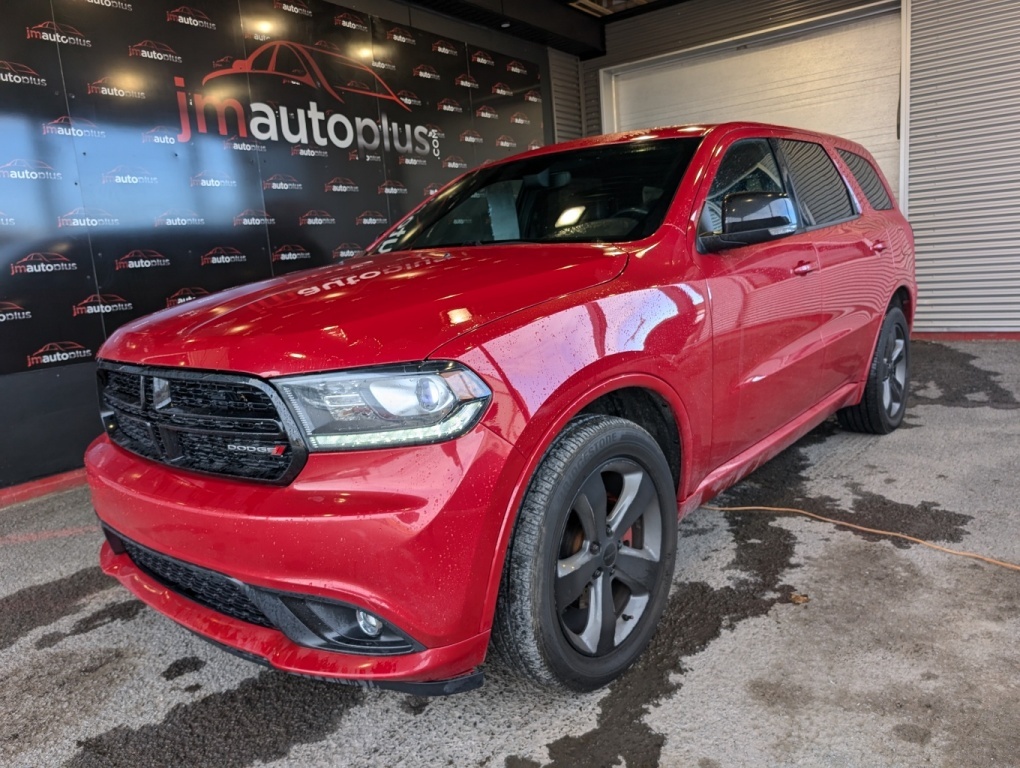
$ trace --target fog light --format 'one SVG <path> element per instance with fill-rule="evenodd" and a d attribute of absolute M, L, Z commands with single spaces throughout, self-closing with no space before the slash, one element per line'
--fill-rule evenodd
<path fill-rule="evenodd" d="M 359 627 L 364 634 L 369 637 L 378 637 L 381 633 L 383 626 L 383 622 L 377 617 L 360 609 L 356 610 L 356 619 Z"/>

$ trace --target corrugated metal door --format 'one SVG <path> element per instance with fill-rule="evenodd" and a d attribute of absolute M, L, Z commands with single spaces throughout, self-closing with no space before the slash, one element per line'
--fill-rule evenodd
<path fill-rule="evenodd" d="M 581 89 L 579 61 L 577 57 L 550 48 L 548 52 L 550 80 L 553 102 L 554 139 L 558 142 L 578 138 L 583 135 L 583 122 L 581 100 Z"/>
<path fill-rule="evenodd" d="M 755 43 L 702 55 L 616 69 L 611 79 L 611 103 L 615 104 L 615 128 L 622 130 L 672 124 L 750 120 L 789 125 L 836 134 L 858 141 L 872 152 L 896 191 L 898 187 L 900 156 L 897 129 L 900 87 L 901 31 L 899 11 L 810 30 L 793 37 Z"/>
<path fill-rule="evenodd" d="M 913 0 L 909 9 L 911 24 L 908 184 L 909 212 L 917 240 L 919 289 L 917 329 L 936 331 L 1020 331 L 1020 171 L 1016 170 L 1020 149 L 1020 44 L 1020 4 L 1014 0 L 971 0 L 967 4 L 946 0 Z"/>

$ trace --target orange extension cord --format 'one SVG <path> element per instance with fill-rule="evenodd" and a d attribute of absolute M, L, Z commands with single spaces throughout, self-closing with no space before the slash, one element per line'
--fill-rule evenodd
<path fill-rule="evenodd" d="M 867 533 L 893 537 L 909 541 L 938 551 L 957 556 L 973 559 L 1011 570 L 1020 572 L 1020 565 L 1007 562 L 988 557 L 975 553 L 948 548 L 914 537 L 905 534 L 866 527 L 834 519 L 824 517 L 802 509 L 759 506 L 729 507 L 703 506 L 703 509 L 721 512 L 764 512 L 781 513 L 801 515 L 838 526 L 849 528 Z"/>

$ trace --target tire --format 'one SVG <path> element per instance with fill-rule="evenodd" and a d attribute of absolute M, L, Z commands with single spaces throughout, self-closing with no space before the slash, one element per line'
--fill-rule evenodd
<path fill-rule="evenodd" d="M 906 410 L 909 381 L 909 332 L 906 319 L 900 306 L 892 306 L 884 318 L 861 401 L 856 405 L 844 408 L 836 413 L 840 426 L 851 431 L 875 434 L 888 434 L 901 425 Z"/>
<path fill-rule="evenodd" d="M 493 646 L 512 669 L 541 686 L 588 692 L 608 684 L 631 665 L 649 643 L 666 604 L 675 561 L 678 514 L 673 477 L 660 448 L 648 432 L 628 420 L 600 415 L 583 415 L 571 421 L 548 450 L 531 481 L 516 522 L 503 573 L 493 633 Z"/>

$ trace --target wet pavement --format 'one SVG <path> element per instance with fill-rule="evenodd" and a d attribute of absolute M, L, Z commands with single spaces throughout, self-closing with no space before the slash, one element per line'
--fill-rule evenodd
<path fill-rule="evenodd" d="M 719 768 L 733 766 L 1020 766 L 1020 573 L 941 553 L 901 540 L 775 513 L 698 510 L 681 523 L 676 576 L 668 608 L 650 649 L 624 677 L 602 691 L 586 695 L 555 694 L 532 688 L 490 662 L 484 688 L 439 700 L 322 683 L 273 672 L 217 650 L 137 602 L 100 572 L 95 562 L 100 536 L 83 488 L 0 510 L 0 766 L 474 766 L 520 768 L 543 766 Z M 1020 563 L 1020 344 L 1011 342 L 915 343 L 911 405 L 904 428 L 885 438 L 851 434 L 828 422 L 712 504 L 790 507 Z"/>

